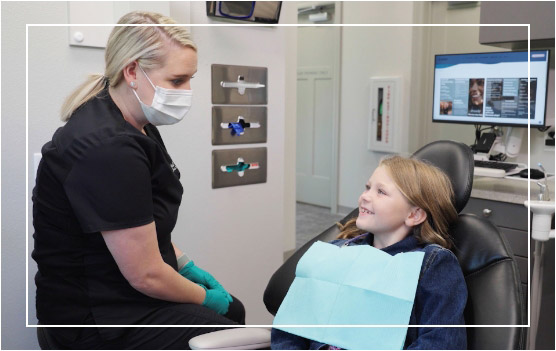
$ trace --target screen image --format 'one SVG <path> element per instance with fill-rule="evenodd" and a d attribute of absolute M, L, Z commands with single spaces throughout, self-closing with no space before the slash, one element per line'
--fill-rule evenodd
<path fill-rule="evenodd" d="M 515 125 L 528 126 L 528 112 L 532 126 L 544 126 L 545 120 L 545 109 L 548 79 L 549 50 L 531 51 L 529 56 L 527 51 L 440 55 L 435 55 L 433 109 L 433 122 L 444 122 L 499 125 Z M 528 78 L 528 60 L 530 56 L 530 78 Z M 530 92 L 530 98 L 528 98 L 528 81 Z M 527 109 L 530 100 L 530 110 Z"/>

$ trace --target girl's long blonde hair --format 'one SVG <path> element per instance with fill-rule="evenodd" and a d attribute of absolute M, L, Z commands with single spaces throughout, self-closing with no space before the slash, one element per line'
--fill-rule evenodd
<path fill-rule="evenodd" d="M 406 158 L 399 156 L 393 156 L 381 160 L 379 165 L 387 168 L 391 177 L 398 188 L 412 206 L 416 206 L 424 210 L 427 215 L 427 220 L 413 228 L 413 235 L 422 243 L 433 243 L 449 249 L 453 244 L 448 231 L 450 226 L 457 218 L 457 212 L 454 206 L 454 195 L 451 181 L 443 171 L 436 167 L 423 161 L 412 158 Z M 352 238 L 366 232 L 356 227 L 356 218 L 352 218 L 343 225 L 338 223 L 341 232 L 337 238 L 344 239 Z"/>
<path fill-rule="evenodd" d="M 78 108 L 101 92 L 107 81 L 112 88 L 116 86 L 123 80 L 123 69 L 130 63 L 137 60 L 140 66 L 147 69 L 163 66 L 166 57 L 165 44 L 172 44 L 191 48 L 196 51 L 197 47 L 192 40 L 189 32 L 184 27 L 176 26 L 115 26 L 109 37 L 105 52 L 105 74 L 93 74 L 67 97 L 61 108 L 61 121 L 68 121 L 71 116 Z M 133 11 L 120 18 L 117 24 L 177 24 L 174 20 L 166 16 L 156 13 L 140 11 Z"/>

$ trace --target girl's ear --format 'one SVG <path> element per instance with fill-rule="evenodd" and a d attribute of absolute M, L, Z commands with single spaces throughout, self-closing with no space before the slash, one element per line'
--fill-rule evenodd
<path fill-rule="evenodd" d="M 427 213 L 422 208 L 418 207 L 413 207 L 410 212 L 407 218 L 406 219 L 405 224 L 410 227 L 413 227 L 418 225 L 424 222 L 427 218 Z"/>

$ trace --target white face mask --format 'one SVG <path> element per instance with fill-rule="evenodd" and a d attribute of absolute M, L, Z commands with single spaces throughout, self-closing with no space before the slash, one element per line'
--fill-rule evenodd
<path fill-rule="evenodd" d="M 155 86 L 140 66 L 139 67 L 155 90 L 151 107 L 143 103 L 134 89 L 132 89 L 139 102 L 147 120 L 152 124 L 156 126 L 174 124 L 182 120 L 188 112 L 192 103 L 192 90 L 167 89 L 157 86 Z"/>

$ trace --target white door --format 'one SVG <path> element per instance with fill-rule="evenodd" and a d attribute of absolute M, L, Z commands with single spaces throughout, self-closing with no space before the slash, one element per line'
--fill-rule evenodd
<path fill-rule="evenodd" d="M 339 39 L 339 27 L 298 27 L 298 65 L 297 88 L 297 118 L 296 171 L 296 201 L 327 207 L 331 207 L 333 190 L 336 186 L 335 168 L 335 125 L 334 120 L 337 108 L 337 94 L 335 90 L 337 83 L 335 72 L 339 55 L 338 46 L 334 42 Z"/>

